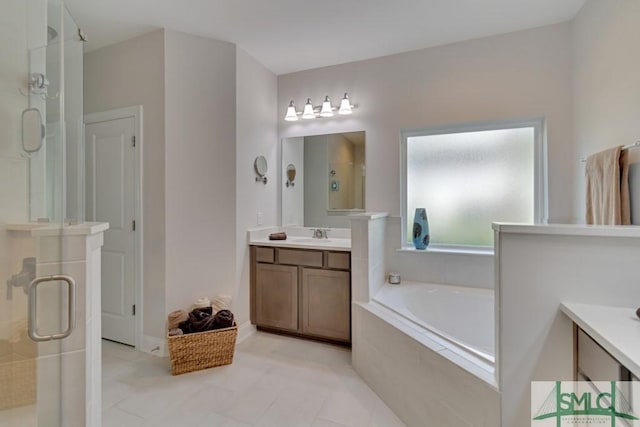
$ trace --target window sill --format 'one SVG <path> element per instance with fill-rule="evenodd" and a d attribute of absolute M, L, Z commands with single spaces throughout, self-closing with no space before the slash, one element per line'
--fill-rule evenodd
<path fill-rule="evenodd" d="M 396 252 L 419 253 L 442 253 L 466 255 L 494 256 L 494 250 L 490 247 L 485 248 L 483 247 L 458 247 L 436 246 L 430 246 L 423 250 L 418 250 L 411 246 L 405 246 L 396 250 Z"/>

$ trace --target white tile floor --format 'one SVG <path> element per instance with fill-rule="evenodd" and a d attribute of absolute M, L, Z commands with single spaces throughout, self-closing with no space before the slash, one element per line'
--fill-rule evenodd
<path fill-rule="evenodd" d="M 258 332 L 238 345 L 232 365 L 171 377 L 168 359 L 151 356 L 112 342 L 103 341 L 103 427 L 151 426 L 158 427 L 202 426 L 229 427 L 235 426 L 316 427 L 372 426 L 381 427 L 405 426 L 354 371 L 351 365 L 351 352 L 347 349 L 326 344 Z"/>

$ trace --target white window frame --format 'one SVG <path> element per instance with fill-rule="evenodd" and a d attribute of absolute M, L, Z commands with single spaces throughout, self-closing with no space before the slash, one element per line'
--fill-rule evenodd
<path fill-rule="evenodd" d="M 463 124 L 458 124 L 401 130 L 401 195 L 402 229 L 402 243 L 403 249 L 411 248 L 410 243 L 406 242 L 408 220 L 407 216 L 407 139 L 413 137 L 495 130 L 501 130 L 530 127 L 534 129 L 534 224 L 547 224 L 548 217 L 547 196 L 548 192 L 547 169 L 547 155 L 546 122 L 543 116 L 523 119 L 501 120 Z M 465 252 L 469 251 L 493 249 L 485 246 L 432 244 L 428 247 L 436 250 Z"/>

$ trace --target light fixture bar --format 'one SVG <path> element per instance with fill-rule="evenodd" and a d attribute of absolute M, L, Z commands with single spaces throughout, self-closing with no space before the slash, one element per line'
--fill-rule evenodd
<path fill-rule="evenodd" d="M 340 115 L 348 115 L 352 114 L 352 110 L 357 108 L 358 104 L 351 104 L 347 92 L 345 92 L 339 107 L 332 107 L 329 96 L 326 96 L 321 106 L 314 106 L 312 103 L 311 98 L 307 98 L 303 111 L 301 112 L 296 111 L 295 105 L 292 99 L 290 102 L 285 117 L 285 121 L 297 121 L 299 116 L 307 120 L 318 118 L 325 118 L 334 117 L 334 110 Z"/>

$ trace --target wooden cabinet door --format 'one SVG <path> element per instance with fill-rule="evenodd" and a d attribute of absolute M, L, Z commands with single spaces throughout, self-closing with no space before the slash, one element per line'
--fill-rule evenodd
<path fill-rule="evenodd" d="M 301 328 L 303 333 L 328 338 L 346 341 L 350 341 L 350 273 L 345 271 L 338 271 L 303 268 L 302 273 L 302 295 L 301 299 L 302 323 Z"/>
<path fill-rule="evenodd" d="M 258 326 L 270 327 L 294 331 L 298 331 L 298 282 L 297 267 L 257 263 L 255 276 L 256 286 L 256 322 Z"/>

